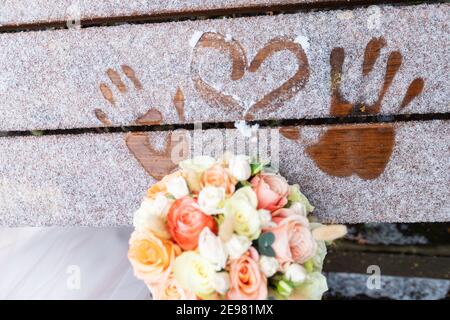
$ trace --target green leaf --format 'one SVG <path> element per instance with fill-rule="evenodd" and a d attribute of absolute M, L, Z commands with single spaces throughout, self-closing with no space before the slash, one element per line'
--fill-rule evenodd
<path fill-rule="evenodd" d="M 281 295 L 287 297 L 292 293 L 293 289 L 293 288 L 287 281 L 281 280 L 283 281 L 279 281 L 276 288 L 277 292 Z"/>
<path fill-rule="evenodd" d="M 250 164 L 251 168 L 251 174 L 252 176 L 258 174 L 260 172 L 261 172 L 265 165 L 262 163 L 252 163 Z"/>
<path fill-rule="evenodd" d="M 274 234 L 270 232 L 267 232 L 262 234 L 261 235 L 258 240 L 258 250 L 261 255 L 263 255 L 271 257 L 275 257 L 275 252 L 272 247 L 273 242 L 274 244 L 275 238 Z"/>
<path fill-rule="evenodd" d="M 302 194 L 297 183 L 294 185 L 290 186 L 289 195 L 288 194 L 288 199 L 291 204 L 294 202 L 298 202 L 302 203 L 305 207 L 307 213 L 309 213 L 313 211 L 314 210 L 314 206 L 312 206 L 306 196 Z"/>

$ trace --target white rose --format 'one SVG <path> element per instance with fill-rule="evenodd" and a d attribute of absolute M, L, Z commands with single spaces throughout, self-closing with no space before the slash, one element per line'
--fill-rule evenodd
<path fill-rule="evenodd" d="M 197 253 L 193 251 L 185 251 L 175 259 L 173 270 L 174 275 L 179 284 L 184 288 L 190 290 L 198 296 L 205 299 L 215 292 L 213 284 L 216 273 L 212 264 Z"/>
<path fill-rule="evenodd" d="M 153 199 L 146 197 L 145 197 L 138 211 L 143 211 L 149 214 L 160 216 L 164 218 L 166 217 L 169 209 L 173 201 L 172 201 L 165 196 L 161 194 L 159 194 Z"/>
<path fill-rule="evenodd" d="M 235 232 L 239 235 L 245 236 L 252 240 L 257 239 L 261 232 L 261 224 L 259 214 L 256 209 L 257 203 L 257 198 L 255 192 L 249 187 L 242 187 L 226 202 L 225 209 L 225 216 L 231 216 L 233 220 L 233 227 Z"/>
<path fill-rule="evenodd" d="M 261 256 L 259 263 L 260 269 L 265 275 L 268 278 L 274 275 L 277 271 L 279 267 L 279 264 L 276 258 L 272 257 L 265 256 Z"/>
<path fill-rule="evenodd" d="M 166 178 L 165 180 L 165 184 L 168 192 L 173 195 L 176 199 L 179 199 L 185 196 L 189 195 L 189 190 L 185 179 L 181 176 L 171 176 Z"/>
<path fill-rule="evenodd" d="M 296 288 L 294 293 L 295 299 L 310 300 L 321 300 L 323 293 L 327 291 L 328 289 L 326 277 L 319 272 L 314 272 L 307 275 L 307 279 L 300 286 Z"/>
<path fill-rule="evenodd" d="M 159 236 L 166 239 L 170 238 L 170 234 L 168 232 L 166 228 L 166 216 L 172 202 L 163 195 L 158 195 L 155 199 L 145 198 L 141 205 L 139 209 L 135 212 L 133 220 L 133 224 L 136 229 L 149 229 Z"/>
<path fill-rule="evenodd" d="M 230 281 L 229 274 L 226 272 L 219 272 L 218 274 L 217 272 L 213 279 L 213 286 L 215 290 L 219 293 L 223 295 L 224 294 L 229 290 L 230 286 Z"/>
<path fill-rule="evenodd" d="M 208 261 L 213 265 L 216 271 L 220 271 L 225 267 L 227 260 L 227 253 L 223 244 L 219 237 L 218 237 L 206 226 L 202 231 L 199 236 L 198 249 L 201 256 Z"/>
<path fill-rule="evenodd" d="M 210 214 L 214 214 L 221 213 L 223 206 L 223 202 L 225 198 L 225 188 L 219 188 L 211 186 L 203 188 L 199 194 L 198 199 L 198 203 L 203 212 Z"/>
<path fill-rule="evenodd" d="M 296 284 L 299 284 L 304 282 L 306 278 L 307 274 L 305 268 L 298 264 L 292 264 L 290 265 L 289 265 L 285 273 L 286 278 Z"/>
<path fill-rule="evenodd" d="M 227 251 L 231 259 L 237 259 L 243 255 L 250 247 L 252 243 L 247 237 L 243 236 L 233 235 L 229 241 L 225 244 Z"/>
<path fill-rule="evenodd" d="M 306 208 L 304 204 L 299 202 L 295 202 L 288 208 L 294 211 L 296 215 L 297 214 L 306 217 L 307 217 L 307 213 Z"/>
<path fill-rule="evenodd" d="M 179 165 L 182 169 L 187 170 L 192 170 L 198 172 L 202 172 L 206 170 L 211 167 L 215 163 L 215 159 L 211 157 L 207 156 L 198 156 L 191 159 L 188 159 L 180 162 Z"/>
<path fill-rule="evenodd" d="M 263 209 L 259 209 L 261 210 L 258 210 L 261 226 L 263 229 L 267 228 L 276 227 L 276 222 L 275 224 L 272 220 L 272 216 L 270 211 Z"/>
<path fill-rule="evenodd" d="M 229 171 L 231 175 L 239 181 L 243 181 L 249 179 L 251 175 L 251 169 L 249 161 L 249 157 L 242 155 L 238 155 L 233 157 L 229 160 Z"/>

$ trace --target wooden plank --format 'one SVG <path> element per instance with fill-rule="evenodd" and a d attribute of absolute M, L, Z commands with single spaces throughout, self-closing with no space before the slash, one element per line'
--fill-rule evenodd
<path fill-rule="evenodd" d="M 286 10 L 308 8 L 326 7 L 338 5 L 367 4 L 373 4 L 386 2 L 381 0 L 251 0 L 191 0 L 187 1 L 173 0 L 169 1 L 161 0 L 119 1 L 106 0 L 102 1 L 86 0 L 77 1 L 71 0 L 60 0 L 56 2 L 50 2 L 43 0 L 34 0 L 30 1 L 20 0 L 3 0 L 0 4 L 0 27 L 26 25 L 30 27 L 37 24 L 55 24 L 76 18 L 80 19 L 82 24 L 88 24 L 94 22 L 99 22 L 123 20 L 128 21 L 164 17 L 182 17 L 192 15 L 216 15 L 220 14 L 256 12 L 275 10 Z M 391 0 L 392 3 L 401 1 Z"/>
<path fill-rule="evenodd" d="M 450 280 L 425 278 L 405 277 L 382 275 L 381 280 L 381 286 L 378 290 L 367 286 L 367 282 L 374 278 L 369 278 L 372 274 L 338 273 L 331 272 L 326 274 L 329 290 L 324 297 L 325 300 L 336 300 L 349 299 L 353 300 L 382 299 L 407 300 L 450 300 Z"/>
<path fill-rule="evenodd" d="M 375 253 L 335 251 L 330 251 L 327 255 L 324 265 L 324 271 L 329 272 L 342 272 L 351 273 L 368 274 L 367 268 L 372 265 L 380 266 L 381 275 L 424 278 L 446 279 L 450 279 L 450 257 L 426 257 L 410 255 L 392 254 Z"/>
<path fill-rule="evenodd" d="M 245 118 L 264 119 L 292 119 L 344 116 L 449 112 L 449 107 L 450 57 L 447 51 L 450 15 L 449 4 L 398 7 L 362 8 L 350 11 L 313 12 L 284 15 L 169 23 L 130 25 L 54 31 L 0 34 L 0 116 L 0 131 L 21 130 L 118 126 L 140 124 L 234 121 Z"/>
<path fill-rule="evenodd" d="M 399 245 L 398 243 L 390 246 L 386 244 L 382 245 L 360 244 L 351 243 L 351 242 L 343 240 L 340 241 L 335 244 L 335 248 L 344 251 L 352 251 L 377 252 L 403 254 L 409 254 L 425 256 L 437 256 L 450 257 L 450 247 L 448 239 L 449 238 L 447 235 L 446 240 L 447 240 L 446 244 L 440 245 Z M 376 236 L 389 240 L 389 235 L 381 233 Z M 432 223 L 435 224 L 444 224 L 442 223 Z"/>
<path fill-rule="evenodd" d="M 256 142 L 246 141 L 238 130 L 199 130 L 188 132 L 194 136 L 186 139 L 187 132 L 152 132 L 146 133 L 62 135 L 35 137 L 10 137 L 0 138 L 0 222 L 2 226 L 65 225 L 128 225 L 146 190 L 156 180 L 149 175 L 159 177 L 171 168 L 170 161 L 180 154 L 181 147 L 187 142 L 192 154 L 202 154 L 220 155 L 225 149 L 237 153 L 267 155 L 275 164 L 279 155 L 281 173 L 287 177 L 291 183 L 298 183 L 316 208 L 315 215 L 321 221 L 346 223 L 385 222 L 450 221 L 450 208 L 447 201 L 450 197 L 450 162 L 450 146 L 448 121 L 431 121 L 388 124 L 376 124 L 297 127 L 297 134 L 286 137 L 277 129 L 259 129 Z M 336 130 L 343 136 L 333 149 L 322 141 Z M 365 162 L 367 155 L 362 154 L 361 149 L 374 154 L 375 163 Z M 322 154 L 325 158 L 311 156 L 311 148 Z M 376 138 L 369 138 L 365 131 L 371 131 Z M 392 132 L 395 142 L 390 141 L 391 137 L 385 131 Z M 174 141 L 168 149 L 170 135 Z M 386 158 L 382 159 L 378 154 L 381 150 Z M 335 159 L 334 167 L 327 159 Z M 383 145 L 394 146 L 387 151 Z M 156 159 L 165 166 L 155 165 Z M 365 145 L 375 143 L 370 149 Z M 291 133 L 296 129 L 290 128 Z"/>
<path fill-rule="evenodd" d="M 423 223 L 405 224 L 401 223 L 395 224 L 383 223 L 363 224 L 349 225 L 346 240 L 338 243 L 344 248 L 355 248 L 357 246 L 366 250 L 376 250 L 382 248 L 391 252 L 398 252 L 418 254 L 441 255 L 450 256 L 450 222 L 445 223 Z"/>

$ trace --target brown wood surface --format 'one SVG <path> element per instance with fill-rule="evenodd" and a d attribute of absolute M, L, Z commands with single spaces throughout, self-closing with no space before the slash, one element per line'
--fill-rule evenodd
<path fill-rule="evenodd" d="M 177 161 L 201 151 L 204 154 L 219 156 L 226 150 L 238 153 L 253 154 L 252 150 L 263 156 L 279 155 L 280 172 L 292 183 L 297 183 L 315 207 L 314 216 L 322 222 L 336 223 L 450 221 L 450 213 L 447 200 L 450 196 L 448 185 L 450 171 L 448 159 L 450 155 L 449 140 L 441 138 L 448 135 L 448 121 L 423 121 L 387 124 L 372 124 L 297 126 L 296 134 L 282 135 L 279 128 L 263 128 L 259 130 L 255 142 L 248 141 L 235 129 L 211 129 L 200 131 L 185 130 L 119 133 L 54 135 L 0 138 L 0 225 L 11 226 L 38 225 L 89 225 L 93 226 L 128 225 L 147 188 L 174 169 Z M 336 147 L 340 152 L 333 149 L 331 144 L 323 144 L 324 137 L 335 131 L 342 135 Z M 392 147 L 392 135 L 383 133 L 387 128 L 396 135 L 392 149 L 385 153 L 386 146 Z M 373 159 L 365 156 L 361 150 L 374 153 Z M 323 154 L 322 158 L 314 158 L 318 154 Z M 308 149 L 315 150 L 310 156 Z"/>
<path fill-rule="evenodd" d="M 232 122 L 244 119 L 264 120 L 305 119 L 410 114 L 440 114 L 449 112 L 448 91 L 449 73 L 445 70 L 450 60 L 442 41 L 448 34 L 448 7 L 441 4 L 391 7 L 363 8 L 347 11 L 300 12 L 296 14 L 164 23 L 142 24 L 53 31 L 0 34 L 0 86 L 2 97 L 0 131 L 91 128 L 99 126 L 117 127 L 134 125 L 187 124 L 202 122 Z M 368 22 L 378 17 L 382 25 L 374 27 Z"/>

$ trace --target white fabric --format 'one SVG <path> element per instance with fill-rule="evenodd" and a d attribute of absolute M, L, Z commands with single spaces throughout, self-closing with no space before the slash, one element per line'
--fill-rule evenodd
<path fill-rule="evenodd" d="M 126 227 L 118 228 L 95 228 L 77 227 L 73 228 L 49 227 L 47 228 L 0 228 L 0 299 L 149 299 L 150 295 L 145 285 L 140 281 L 134 278 L 132 269 L 127 259 L 128 239 L 132 230 Z"/>

